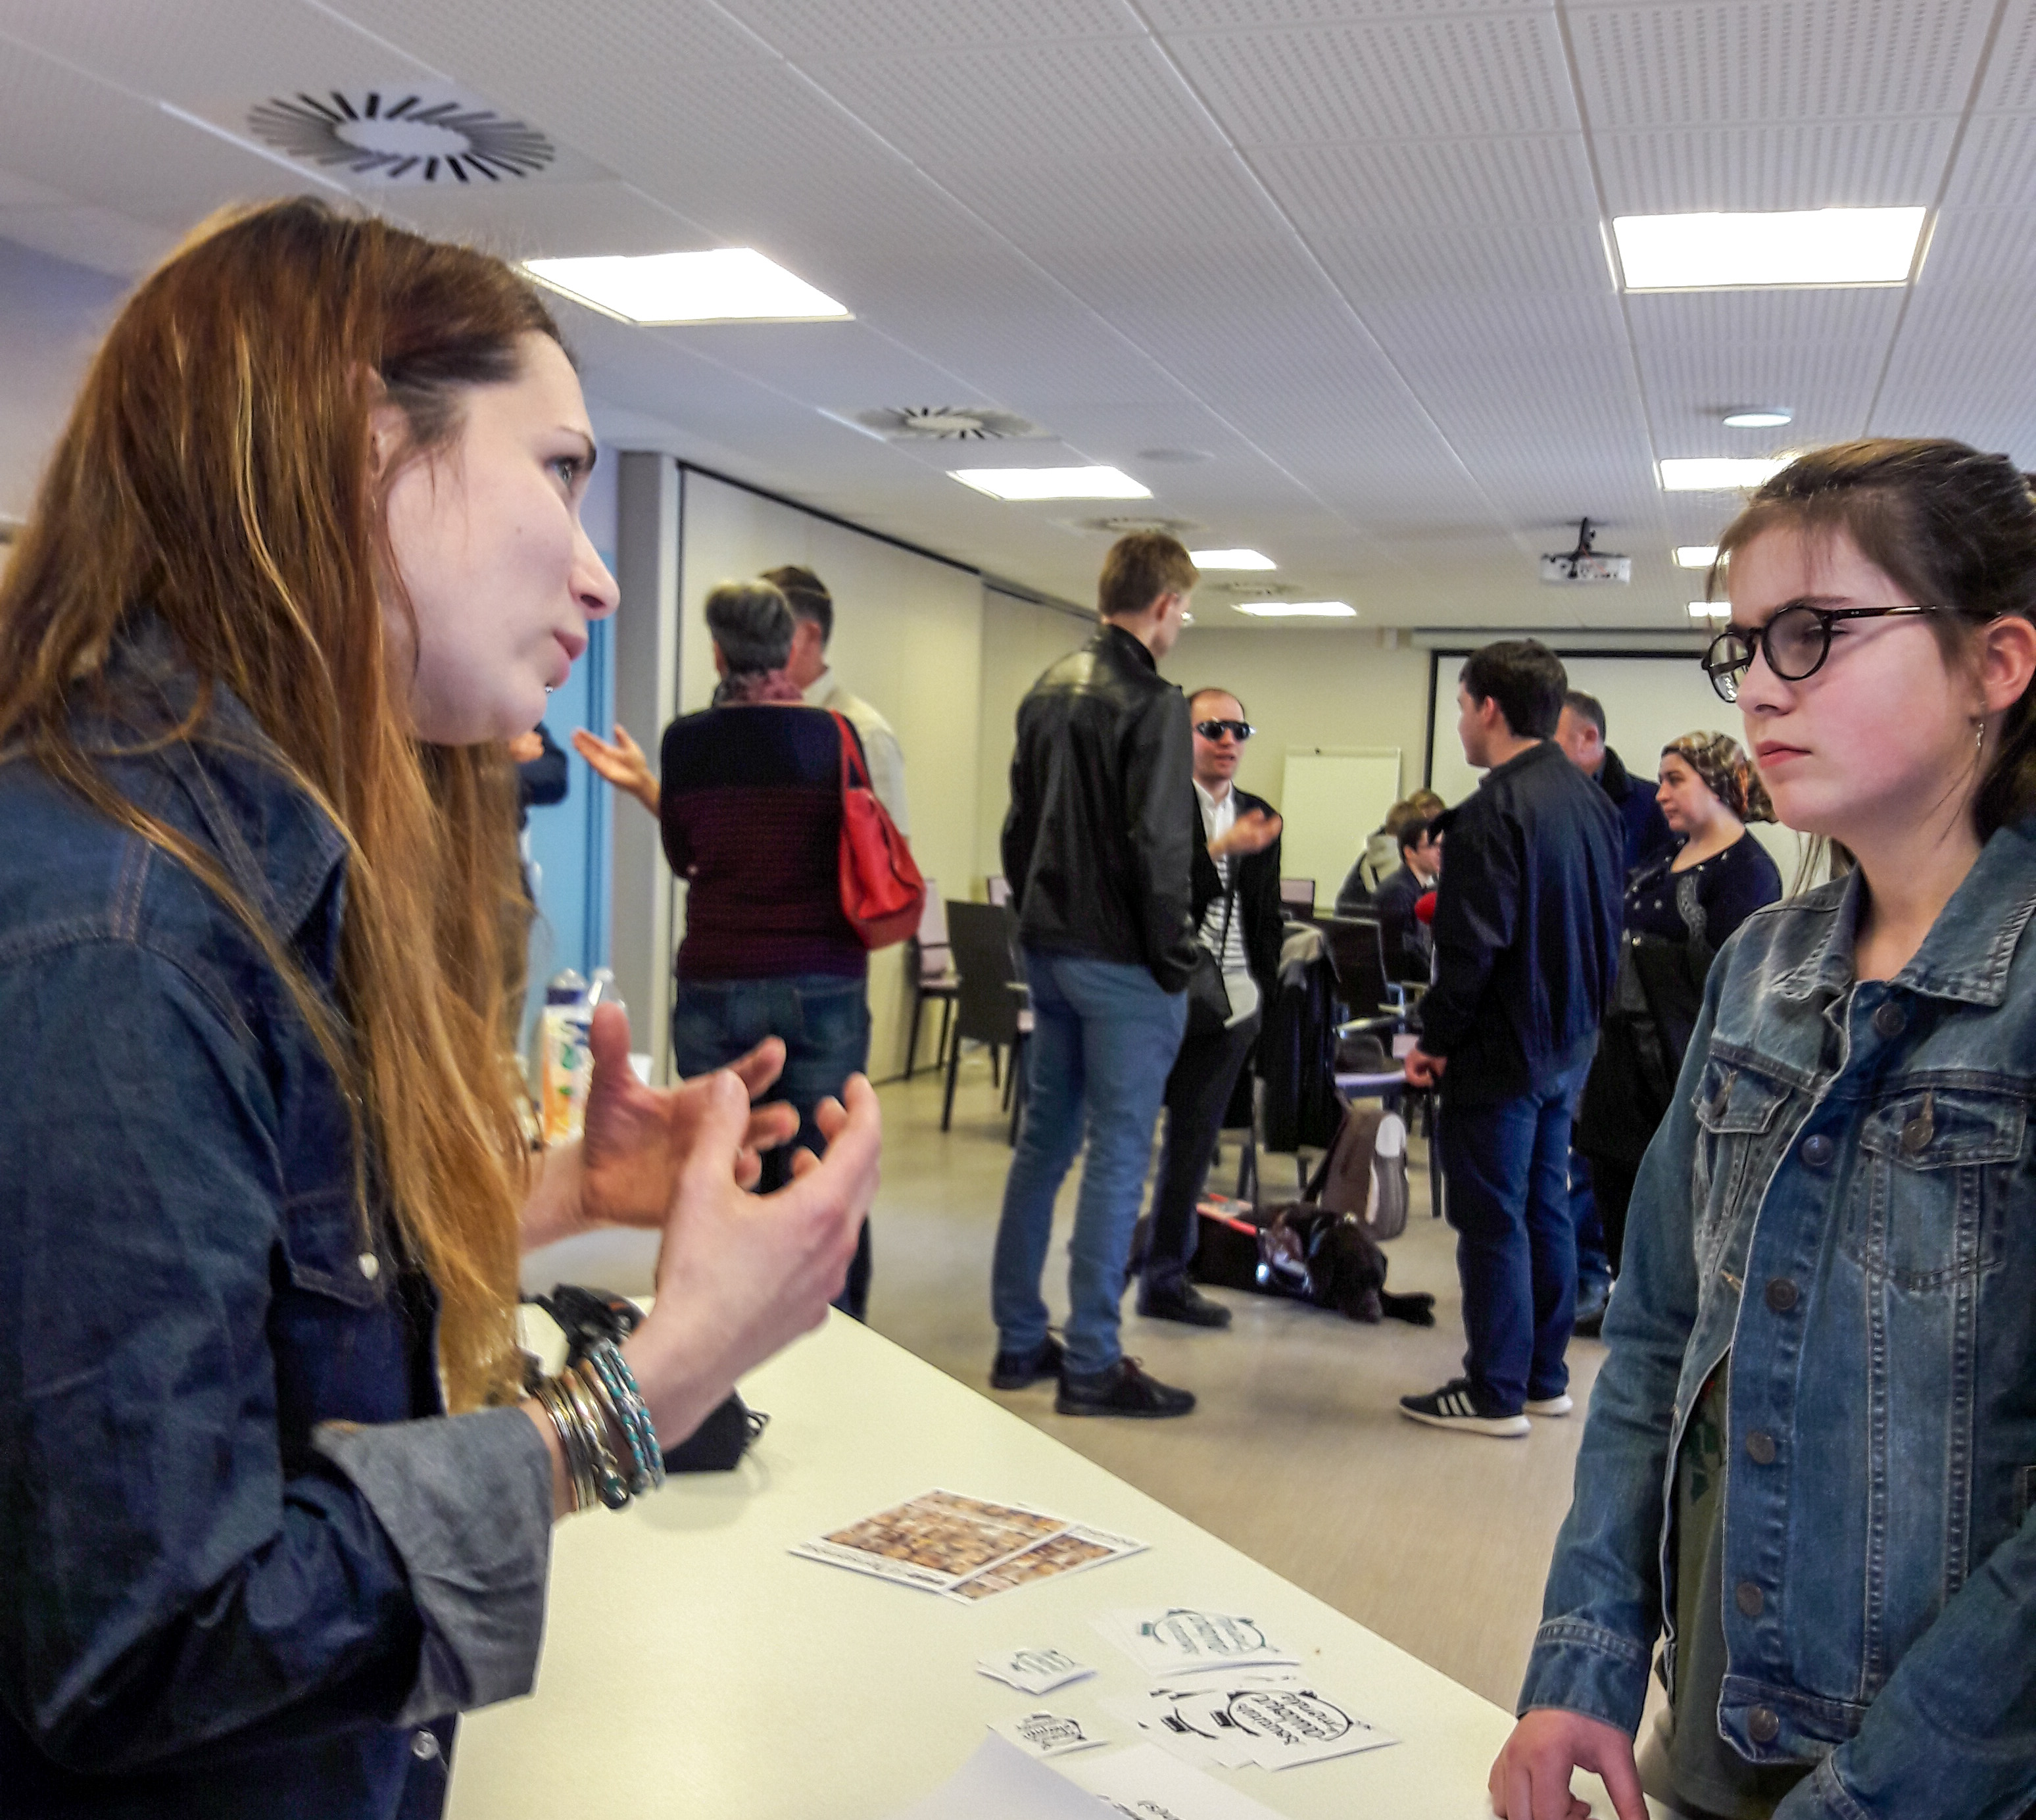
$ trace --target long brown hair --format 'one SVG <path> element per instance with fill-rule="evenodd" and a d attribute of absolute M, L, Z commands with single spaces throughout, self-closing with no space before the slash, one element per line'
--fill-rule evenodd
<path fill-rule="evenodd" d="M 527 1166 L 507 1066 L 510 992 L 526 923 L 516 886 L 510 770 L 500 750 L 424 746 L 413 734 L 404 678 L 390 674 L 384 610 L 408 611 L 383 527 L 383 497 L 397 467 L 447 449 L 462 431 L 463 388 L 513 379 L 525 335 L 559 334 L 535 291 L 496 259 L 300 199 L 229 213 L 205 225 L 138 288 L 95 359 L 0 588 L 0 738 L 198 875 L 254 936 L 304 1013 L 355 1112 L 357 1180 L 379 1183 L 401 1237 L 439 1292 L 442 1369 L 454 1407 L 469 1407 L 512 1388 L 518 1219 Z M 115 791 L 74 728 L 81 693 L 104 692 L 109 659 L 136 614 L 158 615 L 198 682 L 198 704 L 172 736 L 202 742 L 215 691 L 231 690 L 280 751 L 290 780 L 319 804 L 347 843 L 348 867 L 336 1009 L 327 1004 L 245 894 L 205 851 Z M 377 482 L 371 469 L 370 408 L 382 397 L 402 408 L 408 445 Z"/>
<path fill-rule="evenodd" d="M 1763 484 L 1721 536 L 1709 592 L 1713 597 L 1729 557 L 1770 529 L 1785 527 L 1813 539 L 1842 533 L 1914 602 L 1940 609 L 1928 621 L 1948 662 L 1961 661 L 1977 629 L 2006 615 L 2036 620 L 2036 506 L 2028 479 L 2005 455 L 1988 454 L 1951 440 L 1875 438 L 1832 445 L 1803 455 Z M 2036 688 L 2006 710 L 1993 753 L 1976 780 L 1972 801 L 1975 827 L 1982 841 L 2000 828 L 2036 811 Z"/>

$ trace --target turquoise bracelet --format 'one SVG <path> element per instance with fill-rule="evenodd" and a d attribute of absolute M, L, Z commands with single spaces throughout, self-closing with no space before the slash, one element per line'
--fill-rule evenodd
<path fill-rule="evenodd" d="M 666 1475 L 658 1439 L 642 1395 L 625 1359 L 613 1341 L 601 1339 L 588 1349 L 584 1359 L 605 1393 L 630 1448 L 635 1469 L 631 1480 L 631 1490 L 638 1494 L 663 1486 Z"/>

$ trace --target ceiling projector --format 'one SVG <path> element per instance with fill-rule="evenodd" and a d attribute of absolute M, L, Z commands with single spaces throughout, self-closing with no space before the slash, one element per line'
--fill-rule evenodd
<path fill-rule="evenodd" d="M 1578 545 L 1571 550 L 1563 553 L 1544 553 L 1540 561 L 1540 578 L 1543 583 L 1563 586 L 1630 583 L 1631 560 L 1626 555 L 1599 553 L 1594 550 L 1592 522 L 1586 517 L 1579 522 Z"/>

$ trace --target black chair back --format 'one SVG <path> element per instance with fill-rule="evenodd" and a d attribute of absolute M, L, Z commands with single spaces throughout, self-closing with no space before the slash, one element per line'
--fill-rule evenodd
<path fill-rule="evenodd" d="M 1316 926 L 1322 931 L 1337 984 L 1337 996 L 1351 1018 L 1369 1019 L 1396 1012 L 1384 963 L 1382 938 L 1379 922 L 1371 918 L 1323 917 L 1316 919 Z"/>
<path fill-rule="evenodd" d="M 1009 987 L 1020 979 L 1015 951 L 1016 918 L 1008 907 L 948 900 L 947 905 L 948 930 L 954 967 L 960 980 L 956 1006 L 955 1033 L 957 1038 L 1004 1046 L 1013 1045 L 1019 1034 L 1018 1014 L 1022 1006 L 1021 995 Z"/>

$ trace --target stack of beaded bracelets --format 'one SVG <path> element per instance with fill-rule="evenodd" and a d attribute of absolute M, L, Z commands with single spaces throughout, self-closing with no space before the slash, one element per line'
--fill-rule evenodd
<path fill-rule="evenodd" d="M 588 1347 L 580 1361 L 553 1377 L 538 1379 L 533 1391 L 559 1437 L 574 1493 L 575 1512 L 596 1503 L 619 1510 L 636 1496 L 662 1486 L 666 1475 L 654 1427 L 630 1369 L 613 1341 L 601 1339 Z M 623 1437 L 630 1457 L 626 1474 L 608 1443 L 611 1427 Z"/>

